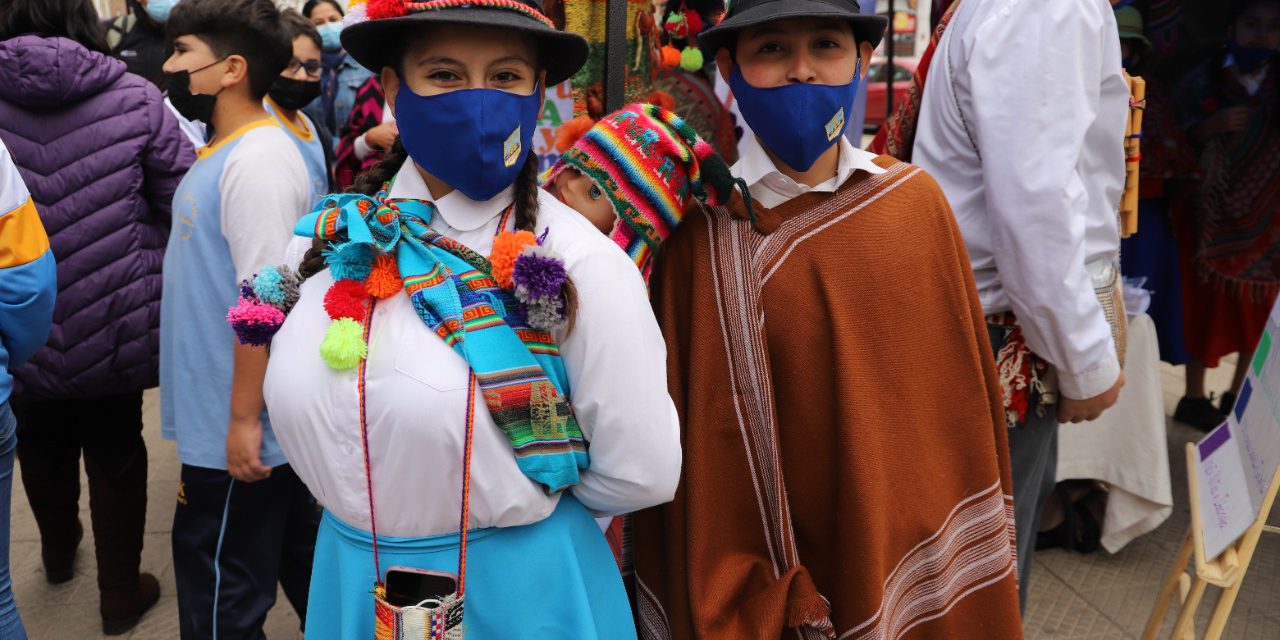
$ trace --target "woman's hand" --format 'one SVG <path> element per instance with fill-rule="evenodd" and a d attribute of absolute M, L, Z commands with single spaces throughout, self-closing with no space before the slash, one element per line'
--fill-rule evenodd
<path fill-rule="evenodd" d="M 390 149 L 394 143 L 398 133 L 397 124 L 393 121 L 377 125 L 367 131 L 364 135 L 365 142 L 370 148 L 385 151 Z"/>

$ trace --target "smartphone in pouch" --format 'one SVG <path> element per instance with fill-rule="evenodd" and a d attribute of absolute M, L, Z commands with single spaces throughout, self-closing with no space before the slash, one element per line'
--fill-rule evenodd
<path fill-rule="evenodd" d="M 455 593 L 457 588 L 457 579 L 455 574 L 403 566 L 395 566 L 387 569 L 385 582 L 386 594 L 386 601 L 396 607 L 414 606 L 427 600 L 440 600 Z"/>

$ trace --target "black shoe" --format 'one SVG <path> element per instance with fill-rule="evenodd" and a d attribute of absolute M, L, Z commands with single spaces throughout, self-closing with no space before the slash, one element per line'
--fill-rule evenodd
<path fill-rule="evenodd" d="M 134 629 L 139 623 L 143 615 L 158 602 L 160 590 L 157 578 L 148 573 L 140 573 L 138 583 L 135 587 L 124 591 L 116 590 L 101 593 L 100 611 L 102 618 L 102 627 L 104 635 L 112 636 L 125 634 Z"/>
<path fill-rule="evenodd" d="M 1219 409 L 1224 416 L 1230 414 L 1234 407 L 1238 396 L 1232 392 L 1228 391 L 1223 393 L 1220 400 Z"/>
<path fill-rule="evenodd" d="M 76 552 L 84 535 L 83 526 L 77 521 L 77 531 L 75 543 L 71 550 L 69 556 L 54 558 L 52 553 L 44 553 L 43 560 L 47 582 L 52 585 L 62 584 L 74 579 L 74 561 Z"/>
<path fill-rule="evenodd" d="M 1225 415 L 1213 403 L 1211 399 L 1203 397 L 1197 398 L 1191 398 L 1183 396 L 1177 406 L 1173 418 L 1177 421 L 1203 432 L 1208 432 L 1223 422 Z"/>

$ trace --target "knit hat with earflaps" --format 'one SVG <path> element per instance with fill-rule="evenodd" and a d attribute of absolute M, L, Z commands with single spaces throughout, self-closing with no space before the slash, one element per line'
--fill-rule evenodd
<path fill-rule="evenodd" d="M 543 184 L 550 186 L 566 168 L 572 168 L 589 177 L 609 199 L 619 220 L 610 236 L 634 259 L 647 280 L 652 252 L 676 229 L 691 196 L 710 205 L 726 204 L 739 182 L 732 176 L 726 163 L 689 125 L 672 112 L 650 104 L 636 103 L 606 116 L 569 148 L 546 174 Z M 742 191 L 749 204 L 749 197 L 744 186 Z"/>

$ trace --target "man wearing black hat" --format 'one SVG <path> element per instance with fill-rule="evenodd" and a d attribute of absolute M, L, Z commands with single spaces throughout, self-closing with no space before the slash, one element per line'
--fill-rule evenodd
<path fill-rule="evenodd" d="M 858 150 L 844 136 L 860 81 L 886 24 L 882 17 L 861 15 L 853 0 L 740 0 L 732 3 L 724 22 L 700 35 L 700 44 L 716 61 L 754 135 L 744 140 L 733 174 L 747 185 L 751 201 L 691 209 L 655 258 L 650 289 L 667 344 L 670 389 L 682 421 L 684 452 L 683 485 L 672 503 L 636 516 L 637 593 L 642 638 L 866 638 L 1009 639 L 1022 637 L 1016 592 L 1009 460 L 996 371 L 962 239 L 937 183 L 916 167 Z"/>

